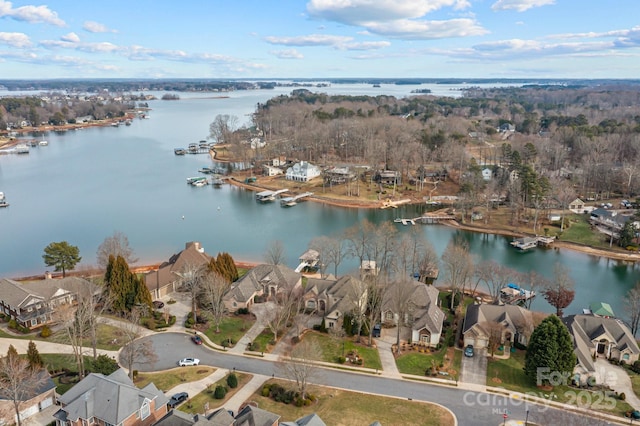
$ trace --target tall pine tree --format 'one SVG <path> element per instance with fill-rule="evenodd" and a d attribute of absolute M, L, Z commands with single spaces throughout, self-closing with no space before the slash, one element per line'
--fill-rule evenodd
<path fill-rule="evenodd" d="M 28 347 L 27 354 L 27 358 L 29 362 L 29 365 L 32 370 L 40 370 L 44 365 L 43 360 L 34 342 L 30 340 Z"/>
<path fill-rule="evenodd" d="M 105 289 L 104 287 L 105 294 L 114 312 L 121 315 L 128 313 L 135 306 L 143 305 L 150 308 L 152 303 L 150 294 L 143 280 L 130 271 L 129 266 L 126 261 L 122 256 L 110 256 L 108 264 L 106 269 L 104 281 Z"/>
<path fill-rule="evenodd" d="M 546 385 L 550 384 L 549 381 L 549 376 L 557 373 L 563 374 L 563 377 L 570 377 L 576 364 L 576 357 L 574 353 L 572 338 L 567 328 L 556 315 L 548 315 L 533 332 L 531 336 L 525 357 L 525 373 L 530 380 L 535 383 L 541 382 Z M 544 374 L 540 374 L 538 368 L 545 368 Z"/>

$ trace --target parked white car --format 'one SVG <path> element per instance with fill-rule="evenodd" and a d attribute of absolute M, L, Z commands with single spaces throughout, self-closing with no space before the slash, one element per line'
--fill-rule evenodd
<path fill-rule="evenodd" d="M 185 359 L 181 359 L 178 363 L 179 366 L 195 366 L 199 365 L 200 360 L 196 358 L 183 358 Z"/>

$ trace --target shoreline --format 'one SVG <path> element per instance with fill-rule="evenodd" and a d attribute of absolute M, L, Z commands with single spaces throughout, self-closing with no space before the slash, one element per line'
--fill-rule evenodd
<path fill-rule="evenodd" d="M 552 248 L 563 249 L 567 249 L 584 254 L 600 257 L 613 260 L 635 263 L 640 261 L 640 253 L 620 253 L 560 240 L 556 240 L 553 244 Z M 459 223 L 456 219 L 449 221 L 443 221 L 440 225 L 456 228 L 472 232 L 494 235 L 498 235 L 517 238 L 529 236 L 529 234 L 516 232 L 499 228 L 483 227 Z M 330 199 L 332 198 L 313 195 L 307 198 L 308 200 L 342 208 L 359 208 L 372 209 L 381 207 L 381 202 L 363 202 L 344 200 Z M 261 186 L 253 184 L 246 184 L 240 181 L 237 178 L 233 177 L 227 180 L 232 185 L 254 191 L 265 190 L 272 189 L 265 186 Z M 415 200 L 407 204 L 419 204 Z"/>

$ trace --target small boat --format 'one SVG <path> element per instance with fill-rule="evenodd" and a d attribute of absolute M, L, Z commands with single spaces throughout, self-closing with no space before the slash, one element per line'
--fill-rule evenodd
<path fill-rule="evenodd" d="M 188 146 L 188 150 L 190 153 L 194 153 L 197 152 L 198 148 L 197 144 L 193 143 L 190 143 Z"/>
<path fill-rule="evenodd" d="M 48 145 L 48 141 L 43 138 L 44 139 L 40 140 L 38 144 L 41 146 L 46 146 Z"/>
<path fill-rule="evenodd" d="M 208 167 L 204 167 L 198 170 L 200 171 L 198 172 L 206 174 L 212 174 L 214 170 Z"/>
<path fill-rule="evenodd" d="M 9 205 L 6 200 L 3 192 L 0 192 L 0 207 L 8 207 Z"/>
<path fill-rule="evenodd" d="M 18 154 L 28 154 L 29 152 L 29 147 L 27 144 L 21 143 L 22 144 L 17 144 L 15 148 L 15 152 Z"/>
<path fill-rule="evenodd" d="M 201 180 L 198 180 L 191 183 L 192 185 L 193 186 L 198 187 L 202 187 L 208 184 L 208 182 L 205 177 Z"/>
<path fill-rule="evenodd" d="M 113 127 L 119 127 L 119 122 L 112 122 L 111 125 Z"/>
<path fill-rule="evenodd" d="M 186 149 L 182 148 L 175 148 L 174 150 L 174 154 L 177 155 L 185 155 L 187 153 Z"/>
<path fill-rule="evenodd" d="M 197 177 L 191 177 L 187 178 L 187 183 L 192 185 L 199 181 L 205 181 L 208 179 L 205 177 L 199 176 Z"/>
<path fill-rule="evenodd" d="M 125 119 L 125 124 L 126 126 L 130 126 L 132 123 L 131 119 L 127 119 L 126 121 Z"/>
<path fill-rule="evenodd" d="M 217 177 L 213 179 L 212 180 L 212 185 L 217 188 L 221 187 L 224 182 L 222 178 Z"/>

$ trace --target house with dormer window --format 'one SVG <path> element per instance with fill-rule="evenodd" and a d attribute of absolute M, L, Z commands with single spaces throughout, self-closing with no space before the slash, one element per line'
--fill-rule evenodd
<path fill-rule="evenodd" d="M 95 296 L 99 294 L 99 288 L 88 281 L 78 277 L 67 277 L 60 279 L 49 279 L 35 281 L 19 282 L 9 279 L 0 279 L 0 312 L 13 319 L 21 326 L 32 329 L 42 326 L 51 322 L 57 310 L 62 306 L 74 304 L 80 292 L 89 292 Z"/>
<path fill-rule="evenodd" d="M 114 426 L 118 425 L 135 426 L 151 426 L 167 414 L 167 398 L 152 382 L 141 389 L 137 388 L 122 368 L 107 376 L 95 373 L 90 374 L 64 394 L 58 398 L 61 408 L 54 415 L 57 426 Z"/>

